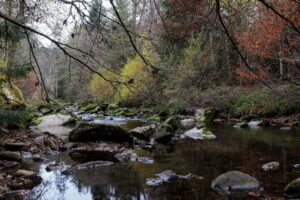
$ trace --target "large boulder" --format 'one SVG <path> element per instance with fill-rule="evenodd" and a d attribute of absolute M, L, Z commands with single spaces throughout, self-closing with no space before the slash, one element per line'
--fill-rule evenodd
<path fill-rule="evenodd" d="M 65 123 L 70 121 L 72 118 L 72 117 L 68 115 L 58 114 L 52 114 L 54 115 L 49 115 L 41 117 L 37 119 L 36 120 L 40 122 L 38 125 L 33 127 L 33 130 L 38 132 L 41 133 L 48 132 L 51 134 L 58 136 L 62 136 L 67 134 L 71 132 L 72 128 L 64 126 Z"/>
<path fill-rule="evenodd" d="M 212 189 L 213 189 L 221 195 L 226 196 L 239 194 L 239 195 L 243 194 L 247 195 L 250 192 L 258 192 L 260 189 L 260 184 L 257 179 L 254 178 L 247 174 L 243 173 L 239 171 L 231 171 L 220 175 L 213 181 L 211 185 Z"/>
<path fill-rule="evenodd" d="M 300 197 L 300 178 L 298 178 L 287 185 L 284 190 L 284 196 L 289 199 L 299 199 Z"/>
<path fill-rule="evenodd" d="M 109 125 L 103 124 L 92 124 L 82 123 L 77 126 L 69 135 L 69 140 L 75 142 L 86 142 L 103 141 L 120 142 L 133 143 L 133 139 L 131 135 L 125 130 L 122 128 L 118 126 Z"/>

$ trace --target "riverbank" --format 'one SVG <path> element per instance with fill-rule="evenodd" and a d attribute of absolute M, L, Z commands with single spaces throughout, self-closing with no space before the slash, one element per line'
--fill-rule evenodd
<path fill-rule="evenodd" d="M 254 129 L 265 130 L 260 127 L 269 127 L 278 134 L 288 131 L 294 134 L 298 129 L 297 122 L 299 114 L 282 117 L 260 118 L 254 115 L 237 118 L 228 115 L 222 110 L 214 108 L 186 108 L 174 112 L 173 108 L 162 109 L 154 108 L 125 108 L 114 105 L 92 103 L 84 104 L 76 104 L 64 104 L 63 108 L 46 105 L 40 105 L 32 115 L 30 131 L 2 129 L 1 146 L 0 155 L 6 155 L 0 158 L 2 163 L 1 185 L 3 189 L 0 191 L 4 199 L 13 196 L 24 196 L 33 188 L 43 182 L 41 174 L 58 171 L 63 174 L 76 174 L 78 169 L 83 169 L 87 170 L 96 166 L 103 167 L 119 163 L 134 164 L 137 169 L 139 165 L 153 165 L 159 157 L 168 155 L 175 144 L 188 142 L 191 148 L 187 148 L 187 151 L 195 151 L 199 148 L 197 144 L 205 145 L 214 152 L 215 150 L 222 154 L 227 152 L 228 148 L 218 146 L 211 143 L 204 143 L 200 141 L 217 140 L 225 136 L 216 134 L 216 127 L 224 126 L 233 128 L 242 133 L 245 138 L 249 137 Z M 70 167 L 63 162 L 48 160 L 46 159 L 61 155 L 64 151 L 67 156 L 66 160 L 73 160 Z M 204 175 L 196 169 L 181 171 L 177 169 L 178 177 L 186 177 L 185 174 L 193 173 L 196 178 Z M 169 168 L 159 168 L 151 172 L 152 176 L 163 171 L 176 168 L 169 166 Z M 156 183 L 161 181 L 157 179 L 150 179 Z M 264 134 L 263 141 L 270 136 Z M 275 142 L 275 134 L 270 141 Z M 266 162 L 274 160 L 267 158 Z M 185 169 L 192 169 L 189 165 Z M 143 177 L 144 181 L 150 177 Z M 104 133 L 96 136 L 95 133 Z M 297 164 L 294 158 L 292 163 Z M 166 171 L 169 175 L 173 173 Z M 208 154 L 213 152 L 205 152 Z"/>

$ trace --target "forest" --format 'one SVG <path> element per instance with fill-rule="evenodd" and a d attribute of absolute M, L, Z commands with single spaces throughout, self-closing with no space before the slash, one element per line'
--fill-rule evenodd
<path fill-rule="evenodd" d="M 43 0 L 0 0 L 0 200 L 90 200 L 111 199 L 132 200 L 181 199 L 186 200 L 209 199 L 300 199 L 300 0 Z"/>

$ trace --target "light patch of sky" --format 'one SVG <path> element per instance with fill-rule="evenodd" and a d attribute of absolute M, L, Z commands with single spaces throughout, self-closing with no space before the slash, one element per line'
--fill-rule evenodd
<path fill-rule="evenodd" d="M 62 42 L 66 42 L 72 33 L 73 33 L 74 27 L 76 25 L 76 21 L 79 21 L 79 18 L 74 8 L 72 14 L 76 13 L 74 17 L 68 17 L 70 12 L 70 5 L 64 4 L 59 4 L 56 2 L 51 1 L 47 3 L 47 16 L 43 16 L 40 21 L 37 21 L 30 25 L 30 26 L 56 40 Z M 51 41 L 44 37 L 39 35 L 34 35 L 42 46 L 50 48 L 55 46 Z M 111 6 L 109 2 L 109 0 L 103 0 L 103 4 L 106 8 L 110 8 Z M 68 18 L 67 23 L 68 24 L 64 24 L 64 20 Z M 81 7 L 82 11 L 84 11 L 84 7 Z M 88 12 L 87 9 L 86 12 Z"/>

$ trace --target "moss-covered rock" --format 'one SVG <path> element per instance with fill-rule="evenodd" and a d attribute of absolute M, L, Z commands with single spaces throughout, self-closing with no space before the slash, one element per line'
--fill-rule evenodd
<path fill-rule="evenodd" d="M 248 127 L 248 123 L 246 122 L 240 122 L 236 124 L 233 126 L 236 128 L 244 128 Z"/>
<path fill-rule="evenodd" d="M 206 109 L 202 110 L 203 109 L 197 111 L 198 113 L 198 121 L 201 122 L 210 122 L 214 120 L 217 116 L 218 112 L 216 109 Z"/>
<path fill-rule="evenodd" d="M 86 111 L 84 112 L 89 112 L 94 110 L 99 106 L 95 103 L 91 103 L 81 108 L 81 110 Z"/>
<path fill-rule="evenodd" d="M 125 130 L 122 128 L 118 126 L 109 125 L 103 124 L 92 124 L 82 123 L 77 126 L 69 135 L 69 140 L 75 142 L 88 142 L 101 141 L 122 142 L 133 143 L 133 139 L 131 135 Z"/>
<path fill-rule="evenodd" d="M 289 199 L 299 199 L 300 197 L 300 178 L 298 178 L 287 185 L 284 190 L 284 196 Z"/>
<path fill-rule="evenodd" d="M 131 134 L 135 137 L 142 140 L 149 140 L 150 136 L 155 132 L 156 126 L 155 124 L 151 124 L 153 125 L 138 127 L 134 129 L 129 132 Z"/>
<path fill-rule="evenodd" d="M 160 117 L 158 116 L 150 116 L 146 118 L 147 121 L 154 122 L 159 122 L 160 121 Z"/>

